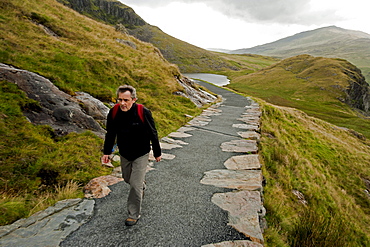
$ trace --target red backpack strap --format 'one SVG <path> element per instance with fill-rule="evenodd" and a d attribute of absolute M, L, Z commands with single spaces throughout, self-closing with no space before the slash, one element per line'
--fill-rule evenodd
<path fill-rule="evenodd" d="M 145 122 L 144 115 L 144 108 L 143 110 L 144 106 L 141 104 L 137 104 L 137 106 L 138 114 L 140 118 L 143 123 Z"/>
<path fill-rule="evenodd" d="M 112 119 L 114 119 L 117 113 L 120 106 L 119 104 L 115 104 L 112 111 Z"/>
<path fill-rule="evenodd" d="M 142 122 L 144 123 L 145 119 L 144 118 L 144 106 L 141 104 L 137 104 L 137 108 L 138 114 Z M 113 106 L 112 115 L 112 119 L 114 119 L 117 113 L 120 106 L 121 105 L 117 104 Z"/>

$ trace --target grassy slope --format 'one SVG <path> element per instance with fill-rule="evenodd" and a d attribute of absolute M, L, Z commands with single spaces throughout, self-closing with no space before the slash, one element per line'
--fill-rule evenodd
<path fill-rule="evenodd" d="M 265 102 L 261 102 L 262 110 L 262 136 L 260 145 L 261 149 L 260 153 L 264 161 L 263 172 L 266 182 L 264 189 L 264 205 L 267 210 L 267 221 L 270 227 L 265 231 L 266 246 L 370 246 L 370 204 L 369 195 L 365 193 L 365 189 L 369 190 L 362 179 L 370 180 L 370 142 L 365 143 L 349 132 L 316 118 L 310 117 L 297 109 L 274 106 Z M 293 189 L 301 192 L 308 205 L 304 205 L 293 193 Z"/>
<path fill-rule="evenodd" d="M 279 63 L 252 74 L 242 75 L 236 73 L 228 75 L 231 79 L 231 83 L 228 87 L 241 92 L 260 98 L 277 105 L 292 107 L 302 110 L 308 114 L 324 120 L 342 127 L 350 128 L 370 138 L 370 121 L 354 111 L 347 105 L 338 100 L 338 98 L 345 99 L 343 91 L 348 85 L 351 78 L 342 72 L 353 69 L 352 65 L 344 60 L 315 57 L 306 55 L 302 55 L 284 60 Z"/>

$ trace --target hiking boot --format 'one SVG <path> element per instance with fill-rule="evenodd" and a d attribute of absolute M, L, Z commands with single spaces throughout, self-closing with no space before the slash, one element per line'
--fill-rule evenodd
<path fill-rule="evenodd" d="M 132 226 L 136 224 L 138 220 L 139 219 L 136 220 L 131 218 L 127 218 L 125 222 L 125 225 L 128 226 Z"/>

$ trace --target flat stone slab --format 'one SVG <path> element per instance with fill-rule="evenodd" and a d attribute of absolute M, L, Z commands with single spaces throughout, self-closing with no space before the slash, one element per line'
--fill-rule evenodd
<path fill-rule="evenodd" d="M 181 127 L 176 131 L 181 132 L 183 132 L 195 130 L 195 128 L 189 127 L 183 127 L 185 126 Z"/>
<path fill-rule="evenodd" d="M 202 120 L 198 118 L 195 118 L 193 119 L 187 123 L 191 126 L 204 126 L 208 125 L 211 120 L 212 119 Z"/>
<path fill-rule="evenodd" d="M 191 137 L 192 135 L 182 132 L 173 132 L 168 135 L 169 137 L 178 138 L 182 138 Z"/>
<path fill-rule="evenodd" d="M 262 113 L 260 112 L 246 112 L 241 115 L 242 118 L 247 117 L 256 117 L 256 116 L 260 117 Z"/>
<path fill-rule="evenodd" d="M 258 150 L 257 143 L 255 140 L 233 140 L 233 141 L 222 143 L 221 146 L 222 151 L 229 152 L 234 152 L 251 153 L 255 154 Z"/>
<path fill-rule="evenodd" d="M 94 200 L 70 199 L 57 202 L 55 205 L 48 208 L 33 215 L 26 219 L 21 219 L 10 225 L 0 227 L 0 246 L 16 247 L 21 246 L 57 246 L 71 233 L 79 228 L 83 224 L 89 220 L 93 213 L 95 201 Z"/>
<path fill-rule="evenodd" d="M 242 124 L 233 124 L 232 127 L 242 129 L 254 131 L 256 131 L 260 128 L 259 127 L 258 125 Z"/>
<path fill-rule="evenodd" d="M 221 115 L 222 110 L 216 109 L 207 109 L 203 111 L 201 115 L 206 116 L 212 116 Z"/>
<path fill-rule="evenodd" d="M 170 150 L 176 148 L 181 148 L 182 146 L 176 144 L 172 144 L 161 142 L 160 143 L 161 149 L 168 150 Z"/>
<path fill-rule="evenodd" d="M 246 240 L 236 240 L 234 241 L 227 241 L 219 243 L 210 244 L 206 245 L 201 246 L 203 247 L 263 247 L 263 245 L 259 243 Z"/>
<path fill-rule="evenodd" d="M 259 121 L 260 119 L 260 117 L 258 113 L 257 112 L 256 116 L 253 116 L 249 114 L 249 116 L 247 116 L 243 114 L 240 116 L 243 117 L 238 119 L 238 120 L 245 121 L 245 120 L 254 121 Z"/>
<path fill-rule="evenodd" d="M 93 179 L 89 181 L 89 183 L 84 186 L 84 190 L 85 198 L 102 198 L 108 195 L 111 191 L 109 187 L 107 186 L 110 186 L 119 182 L 123 181 L 123 180 L 122 176 L 121 178 L 111 175 L 107 175 L 105 176 L 101 176 Z"/>
<path fill-rule="evenodd" d="M 163 142 L 165 142 L 171 144 L 186 145 L 187 145 L 189 144 L 181 140 L 176 140 L 169 137 L 164 137 L 160 140 Z"/>
<path fill-rule="evenodd" d="M 261 164 L 259 160 L 259 155 L 257 154 L 251 154 L 247 155 L 244 155 L 234 156 L 228 159 L 224 164 L 227 169 L 232 170 L 244 170 L 259 169 L 261 168 Z"/>
<path fill-rule="evenodd" d="M 211 185 L 219 187 L 242 190 L 250 190 L 252 191 L 257 190 L 262 191 L 262 182 L 263 178 L 261 170 L 232 170 L 222 169 L 220 170 L 214 170 L 206 172 L 204 176 L 200 182 L 203 184 Z"/>
<path fill-rule="evenodd" d="M 264 209 L 262 204 L 260 192 L 256 191 L 237 191 L 239 192 L 218 193 L 214 194 L 212 198 L 212 202 L 229 213 L 229 221 L 228 225 L 230 225 L 243 234 L 248 237 L 254 242 L 262 244 L 264 243 L 262 232 L 259 222 L 259 217 L 264 213 Z"/>
<path fill-rule="evenodd" d="M 260 140 L 260 134 L 255 131 L 246 131 L 244 132 L 237 132 L 237 134 L 241 137 L 245 139 L 256 140 Z"/>
<path fill-rule="evenodd" d="M 244 116 L 241 118 L 236 119 L 243 122 L 244 122 L 248 124 L 255 125 L 259 125 L 260 121 L 260 117 L 249 116 L 249 117 Z"/>

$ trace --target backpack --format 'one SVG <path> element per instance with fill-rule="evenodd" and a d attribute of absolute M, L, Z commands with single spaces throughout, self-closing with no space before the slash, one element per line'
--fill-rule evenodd
<path fill-rule="evenodd" d="M 137 107 L 138 114 L 142 122 L 144 123 L 144 108 L 142 104 L 137 104 L 136 103 Z M 120 104 L 115 104 L 112 111 L 112 118 L 114 119 L 117 113 L 120 106 Z"/>

